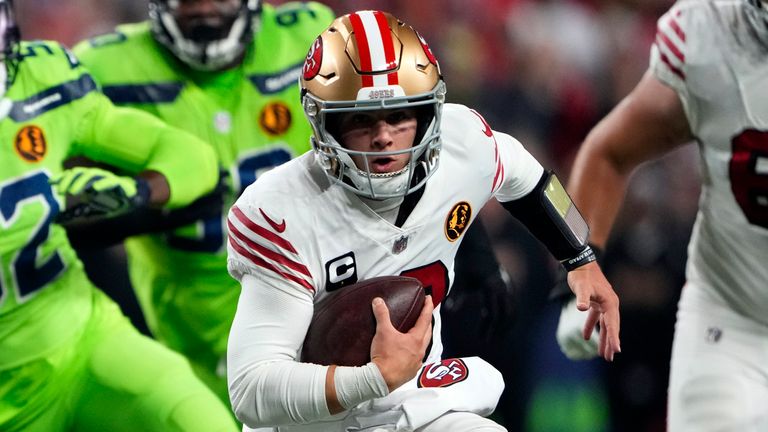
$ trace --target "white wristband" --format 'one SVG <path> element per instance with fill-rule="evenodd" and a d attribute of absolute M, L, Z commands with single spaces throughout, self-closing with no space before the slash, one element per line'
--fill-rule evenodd
<path fill-rule="evenodd" d="M 341 406 L 345 409 L 349 409 L 365 401 L 379 397 L 383 397 L 389 394 L 388 387 L 378 368 L 372 361 L 364 366 L 358 367 L 343 367 L 339 366 L 335 368 L 334 385 L 336 390 L 337 398 Z"/>

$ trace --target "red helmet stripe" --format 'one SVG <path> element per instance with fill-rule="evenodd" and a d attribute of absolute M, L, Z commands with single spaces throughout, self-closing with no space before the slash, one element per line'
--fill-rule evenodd
<path fill-rule="evenodd" d="M 358 51 L 360 59 L 360 64 L 361 72 L 372 71 L 371 56 L 367 38 L 362 20 L 358 13 L 354 13 L 350 15 L 350 19 L 357 44 Z M 362 87 L 369 87 L 373 86 L 373 77 L 370 75 L 362 74 Z"/>
<path fill-rule="evenodd" d="M 396 68 L 397 64 L 394 47 L 390 30 L 386 18 L 382 12 L 376 11 L 374 13 L 383 44 L 386 64 L 388 69 Z M 397 70 L 395 72 L 388 74 L 388 85 L 398 85 L 398 79 Z"/>

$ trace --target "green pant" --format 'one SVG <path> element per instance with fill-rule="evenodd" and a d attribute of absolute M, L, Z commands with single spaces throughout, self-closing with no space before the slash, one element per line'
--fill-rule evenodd
<path fill-rule="evenodd" d="M 226 351 L 229 332 L 235 313 L 240 292 L 240 284 L 227 274 L 225 256 L 203 254 L 186 260 L 187 271 L 170 271 L 159 265 L 155 255 L 147 255 L 138 240 L 132 240 L 125 244 L 128 254 L 131 282 L 148 325 L 154 337 L 163 344 L 184 355 L 190 362 L 197 376 L 213 390 L 225 404 L 229 404 L 226 376 Z M 208 258 L 206 265 L 198 263 L 204 258 Z M 163 250 L 164 256 L 172 256 L 171 252 Z"/>
<path fill-rule="evenodd" d="M 184 358 L 154 341 L 139 334 L 121 313 L 116 305 L 100 291 L 93 289 L 93 313 L 83 331 L 50 355 L 8 370 L 0 370 L 0 431 L 68 431 L 234 431 L 238 430 L 230 412 L 203 383 L 198 380 Z"/>

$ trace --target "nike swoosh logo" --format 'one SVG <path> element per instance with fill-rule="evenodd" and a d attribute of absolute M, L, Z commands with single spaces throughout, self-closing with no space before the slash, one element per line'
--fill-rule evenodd
<path fill-rule="evenodd" d="M 263 217 L 272 228 L 279 233 L 283 233 L 284 232 L 286 227 L 285 220 L 282 220 L 279 224 L 266 215 L 266 214 L 260 207 L 259 210 L 261 213 Z"/>

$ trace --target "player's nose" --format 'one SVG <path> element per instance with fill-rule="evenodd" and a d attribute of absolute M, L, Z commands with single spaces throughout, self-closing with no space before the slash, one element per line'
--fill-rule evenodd
<path fill-rule="evenodd" d="M 379 120 L 371 127 L 372 144 L 374 148 L 379 149 L 387 147 L 392 144 L 392 125 L 383 120 Z"/>

